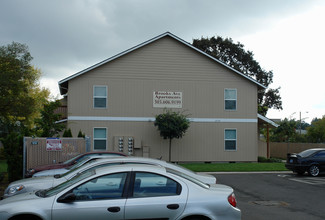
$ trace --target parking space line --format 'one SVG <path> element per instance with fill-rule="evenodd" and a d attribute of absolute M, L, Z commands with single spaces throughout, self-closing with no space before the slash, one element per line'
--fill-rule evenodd
<path fill-rule="evenodd" d="M 308 178 L 309 177 L 305 178 L 287 178 L 290 180 L 303 183 L 313 185 L 325 185 L 325 178 L 318 178 L 320 177 L 316 178 L 318 177 L 312 178 L 313 177 Z"/>

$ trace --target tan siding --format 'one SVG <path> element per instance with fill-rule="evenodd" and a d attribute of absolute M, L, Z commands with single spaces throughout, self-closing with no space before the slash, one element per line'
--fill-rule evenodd
<path fill-rule="evenodd" d="M 212 117 L 217 114 L 220 117 L 256 117 L 256 111 L 257 107 L 256 98 L 256 85 L 204 56 L 191 50 L 183 45 L 179 44 L 168 38 L 138 50 L 81 76 L 69 82 L 69 113 L 76 115 L 90 115 L 99 116 L 108 114 L 112 116 L 147 116 L 153 112 L 156 114 L 159 110 L 152 108 L 152 92 L 156 90 L 168 91 L 183 91 L 184 104 L 183 108 L 190 111 L 191 114 L 198 117 Z M 108 86 L 108 108 L 104 110 L 93 109 L 92 97 L 93 85 L 104 85 Z M 238 92 L 238 110 L 235 112 L 230 112 L 224 111 L 223 97 L 225 88 L 237 88 Z M 246 97 L 253 97 L 250 102 Z"/>
<path fill-rule="evenodd" d="M 257 119 L 257 85 L 201 54 L 171 38 L 166 37 L 123 56 L 69 81 L 68 104 L 68 116 L 99 116 L 122 117 L 153 117 L 157 114 L 162 113 L 163 109 L 153 108 L 153 91 L 178 91 L 183 93 L 183 108 L 178 110 L 184 111 L 192 118 L 238 118 Z M 192 123 L 189 131 L 183 139 L 173 141 L 173 149 L 175 160 L 186 161 L 257 161 L 257 123 Z M 150 150 L 149 157 L 161 157 L 167 160 L 168 150 L 168 141 L 161 139 L 152 122 L 140 122 L 70 121 L 69 125 L 76 134 L 80 128 L 88 135 L 93 136 L 93 127 L 108 127 L 108 150 L 113 150 L 113 137 L 119 135 L 128 136 L 134 136 L 141 141 L 141 146 L 148 146 Z M 108 109 L 93 109 L 93 85 L 106 85 L 108 89 Z M 236 128 L 238 132 L 238 150 L 234 152 L 225 152 L 224 147 L 224 128 Z M 237 88 L 237 111 L 224 111 L 224 88 Z M 136 154 L 142 155 L 142 149 L 136 150 Z"/>
<path fill-rule="evenodd" d="M 191 123 L 189 130 L 182 139 L 174 139 L 172 142 L 172 160 L 177 161 L 256 161 L 258 156 L 257 141 L 257 128 L 255 123 Z M 143 146 L 146 146 L 150 148 L 150 157 L 155 158 L 163 157 L 163 159 L 168 160 L 168 147 L 169 141 L 160 137 L 156 127 L 154 127 L 153 122 L 84 122 L 70 122 L 69 126 L 76 135 L 79 130 L 79 127 L 82 127 L 84 132 L 89 136 L 93 136 L 93 128 L 98 127 L 106 127 L 108 134 L 108 145 L 107 150 L 114 151 L 113 141 L 115 136 L 128 136 L 135 137 L 140 143 L 135 143 L 136 145 L 140 144 L 141 149 L 136 149 L 134 155 L 139 156 L 143 156 Z M 237 151 L 226 151 L 224 148 L 224 129 L 233 128 L 237 129 Z"/>

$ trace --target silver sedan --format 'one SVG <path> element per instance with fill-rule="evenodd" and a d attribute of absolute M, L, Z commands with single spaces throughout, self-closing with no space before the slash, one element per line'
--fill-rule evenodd
<path fill-rule="evenodd" d="M 204 220 L 211 219 L 236 220 L 241 219 L 241 212 L 236 206 L 236 200 L 233 191 L 231 187 L 219 184 L 214 184 L 208 185 L 182 173 L 173 171 L 163 167 L 149 165 L 131 164 L 125 164 L 123 165 L 115 165 L 86 171 L 63 183 L 51 189 L 17 195 L 0 201 L 0 220 L 6 220 L 11 219 L 20 220 L 24 219 L 59 220 L 69 219 L 70 220 L 85 220 L 94 219 L 98 220 L 115 219 L 147 219 Z"/>
<path fill-rule="evenodd" d="M 72 168 L 67 172 L 63 174 L 53 176 L 42 176 L 34 178 L 29 178 L 16 181 L 9 184 L 4 193 L 4 198 L 16 195 L 22 193 L 34 191 L 42 189 L 46 189 L 60 184 L 72 178 L 79 173 L 83 172 L 90 169 L 94 169 L 100 167 L 114 165 L 123 163 L 124 164 L 149 164 L 154 165 L 161 166 L 180 172 L 182 172 L 205 183 L 210 184 L 216 183 L 216 179 L 214 176 L 205 174 L 199 174 L 191 171 L 175 164 L 169 163 L 165 161 L 161 160 L 139 157 L 105 157 L 107 158 L 88 159 L 87 163 L 83 163 L 82 166 L 75 166 L 75 168 Z"/>

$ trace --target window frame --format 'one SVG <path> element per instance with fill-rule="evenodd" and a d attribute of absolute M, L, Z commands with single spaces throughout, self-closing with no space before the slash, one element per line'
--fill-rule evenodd
<path fill-rule="evenodd" d="M 130 198 L 140 199 L 143 198 L 164 197 L 177 196 L 181 195 L 183 188 L 182 190 L 182 185 L 177 181 L 174 179 L 169 177 L 155 172 L 143 171 L 133 171 L 132 174 L 132 179 L 131 184 L 133 185 L 129 188 L 131 197 Z M 136 196 L 135 193 L 135 182 L 137 178 L 136 179 L 138 173 L 145 174 L 149 174 L 158 176 L 164 178 L 168 181 L 168 180 L 172 181 L 176 183 L 176 193 L 171 195 L 165 194 L 164 196 L 163 192 L 161 195 L 154 195 L 140 196 Z"/>
<path fill-rule="evenodd" d="M 108 90 L 107 85 L 94 85 L 93 88 L 93 108 L 96 109 L 107 109 L 108 103 Z M 105 98 L 105 107 L 96 107 L 95 104 L 95 99 L 97 98 Z M 100 88 L 101 86 L 102 88 L 105 87 L 105 90 L 106 96 L 95 96 L 95 90 L 96 88 Z"/>
<path fill-rule="evenodd" d="M 238 135 L 237 136 L 238 133 L 236 128 L 225 128 L 224 131 L 224 150 L 227 151 L 237 151 L 238 143 L 237 137 Z M 236 133 L 236 138 L 234 139 L 226 139 L 226 131 L 235 131 Z M 226 141 L 235 141 L 235 149 L 227 149 L 226 146 Z"/>
<path fill-rule="evenodd" d="M 126 195 L 129 180 L 130 174 L 130 172 L 128 171 L 125 171 L 121 172 L 111 173 L 95 177 L 90 180 L 87 181 L 80 184 L 69 191 L 70 192 L 72 193 L 81 186 L 83 186 L 86 184 L 88 184 L 96 180 L 95 184 L 97 183 L 98 179 L 103 178 L 107 178 L 107 176 L 120 175 L 125 175 L 124 177 L 122 176 L 122 180 L 120 181 L 124 181 L 123 187 L 121 188 L 122 192 L 121 191 L 121 196 L 115 197 L 91 198 L 91 197 L 87 199 L 76 199 L 75 202 L 92 201 L 107 200 L 122 199 L 127 197 L 127 193 Z M 94 168 L 92 171 L 94 172 Z"/>
<path fill-rule="evenodd" d="M 107 146 L 108 134 L 107 136 L 108 131 L 107 127 L 94 127 L 93 130 L 93 151 L 105 151 L 107 150 Z M 105 140 L 105 149 L 95 149 L 95 140 Z M 98 129 L 105 129 L 105 138 L 95 138 L 95 130 Z"/>
<path fill-rule="evenodd" d="M 237 107 L 238 109 L 237 105 L 238 101 L 237 89 L 235 88 L 225 88 L 224 91 L 224 110 L 227 111 L 237 111 Z M 231 91 L 235 91 L 235 93 L 236 97 L 233 99 L 226 99 L 226 92 L 227 90 Z M 227 106 L 226 103 L 228 101 L 235 101 L 235 108 L 233 109 L 227 109 L 226 106 Z"/>

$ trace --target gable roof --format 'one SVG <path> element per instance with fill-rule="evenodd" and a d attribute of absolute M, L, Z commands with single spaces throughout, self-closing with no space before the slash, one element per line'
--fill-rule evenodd
<path fill-rule="evenodd" d="M 189 43 L 169 32 L 164 33 L 144 42 L 140 44 L 122 52 L 118 54 L 100 62 L 87 68 L 68 77 L 58 82 L 61 95 L 65 94 L 64 90 L 67 90 L 68 85 L 68 81 L 77 77 L 102 65 L 103 65 L 116 59 L 133 51 L 138 49 L 151 43 L 167 36 L 168 36 L 187 46 L 196 51 L 211 59 L 229 69 L 239 75 L 243 77 L 256 84 L 263 89 L 264 89 L 268 88 L 262 84 L 258 82 L 254 79 L 238 71 L 217 59 L 193 46 Z"/>

